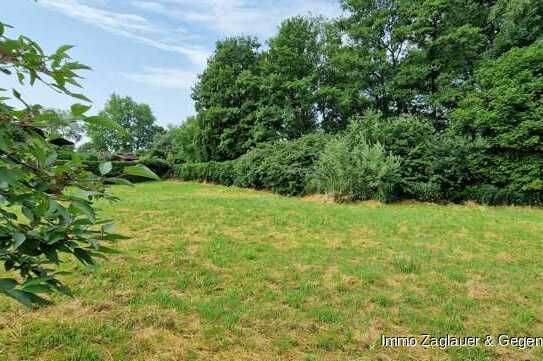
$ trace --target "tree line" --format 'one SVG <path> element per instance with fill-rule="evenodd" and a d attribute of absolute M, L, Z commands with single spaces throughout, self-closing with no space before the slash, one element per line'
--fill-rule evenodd
<path fill-rule="evenodd" d="M 264 48 L 254 37 L 233 37 L 220 41 L 193 91 L 197 114 L 186 126 L 174 131 L 191 140 L 190 150 L 181 144 L 182 162 L 234 162 L 246 164 L 249 158 L 254 158 L 253 174 L 260 174 L 248 185 L 276 189 L 278 180 L 265 182 L 281 172 L 284 185 L 297 184 L 290 193 L 309 192 L 312 184 L 341 198 L 363 199 L 379 197 L 386 199 L 406 198 L 461 201 L 471 199 L 486 203 L 541 203 L 543 187 L 543 100 L 543 42 L 543 2 L 532 0 L 384 0 L 342 0 L 345 16 L 332 21 L 317 17 L 295 17 L 284 21 Z M 314 169 L 298 170 L 305 156 L 285 165 L 285 143 L 296 149 L 311 134 L 327 135 L 330 140 L 319 149 L 307 150 L 321 154 Z M 216 175 L 217 164 L 206 168 L 205 164 L 180 166 L 177 174 L 190 179 L 224 177 L 223 170 Z M 249 170 L 239 165 L 227 178 L 242 186 Z M 314 179 L 293 179 L 308 171 Z M 283 160 L 273 156 L 276 151 L 284 154 Z M 262 144 L 277 144 L 274 151 Z"/>
<path fill-rule="evenodd" d="M 192 91 L 197 113 L 182 125 L 165 130 L 148 128 L 145 146 L 123 147 L 131 150 L 145 148 L 145 154 L 177 167 L 176 174 L 182 176 L 198 162 L 197 169 L 218 169 L 213 163 L 232 162 L 245 163 L 253 156 L 256 169 L 264 163 L 290 144 L 295 150 L 309 135 L 327 138 L 321 148 L 307 150 L 316 153 L 316 160 L 328 158 L 328 170 L 316 179 L 283 180 L 295 184 L 296 194 L 320 190 L 355 199 L 373 198 L 378 193 L 385 199 L 413 198 L 423 200 L 475 200 L 487 203 L 539 203 L 542 198 L 542 65 L 543 4 L 536 0 L 341 0 L 344 16 L 331 21 L 322 17 L 298 16 L 284 20 L 276 33 L 264 45 L 252 36 L 229 37 L 219 42 Z M 391 177 L 374 176 L 377 189 L 389 189 L 387 197 L 382 192 L 354 191 L 357 185 L 372 183 L 367 177 L 394 168 Z M 302 171 L 294 164 L 271 162 L 269 172 L 306 173 L 316 176 L 312 168 Z M 123 139 L 91 136 L 95 143 L 109 148 Z M 274 183 L 256 180 L 247 184 L 260 188 L 274 188 Z M 246 178 L 246 174 L 229 174 L 232 179 Z M 211 176 L 198 176 L 192 171 L 190 178 L 199 179 Z M 362 166 L 369 158 L 377 164 Z M 112 97 L 110 105 L 121 101 Z M 124 123 L 122 132 L 129 128 Z"/>

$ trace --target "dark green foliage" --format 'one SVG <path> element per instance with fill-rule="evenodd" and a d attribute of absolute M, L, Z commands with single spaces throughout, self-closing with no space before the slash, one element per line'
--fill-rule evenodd
<path fill-rule="evenodd" d="M 263 75 L 261 89 L 262 93 L 261 106 L 275 114 L 274 122 L 264 123 L 264 127 L 269 125 L 275 127 L 274 131 L 283 139 L 296 139 L 316 129 L 317 125 L 316 93 L 318 88 L 318 69 L 322 62 L 320 37 L 322 32 L 322 22 L 318 19 L 299 17 L 294 17 L 283 22 L 279 28 L 278 34 L 269 40 L 269 49 L 263 56 L 261 68 Z"/>
<path fill-rule="evenodd" d="M 199 153 L 204 161 L 234 159 L 245 153 L 256 144 L 252 130 L 255 125 L 255 115 L 259 95 L 257 75 L 259 71 L 258 64 L 260 56 L 257 51 L 260 45 L 253 37 L 237 37 L 218 42 L 214 55 L 208 62 L 206 70 L 201 74 L 192 94 L 198 113 L 198 120 L 200 127 L 200 135 L 198 139 Z"/>
<path fill-rule="evenodd" d="M 498 0 L 492 11 L 491 20 L 494 28 L 499 30 L 494 41 L 494 46 L 490 53 L 496 57 L 515 47 L 525 47 L 530 45 L 542 37 L 543 33 L 543 3 L 539 0 Z"/>
<path fill-rule="evenodd" d="M 62 148 L 52 143 L 59 131 L 74 123 L 71 117 L 64 117 L 39 105 L 29 105 L 20 93 L 13 89 L 13 100 L 19 101 L 21 107 L 17 108 L 7 103 L 8 97 L 2 97 L 0 101 L 0 195 L 0 259 L 6 271 L 19 275 L 19 279 L 9 278 L 0 278 L 0 293 L 8 296 L 27 306 L 49 304 L 47 300 L 37 295 L 60 292 L 70 295 L 70 290 L 59 281 L 55 270 L 61 261 L 61 253 L 70 254 L 86 265 L 94 264 L 94 257 L 105 254 L 109 249 L 100 245 L 99 241 L 114 240 L 118 236 L 110 234 L 108 222 L 98 218 L 92 206 L 95 200 L 108 197 L 103 184 L 105 173 L 97 176 L 85 170 L 80 157 L 70 148 Z M 0 71 L 7 75 L 16 75 L 21 85 L 43 82 L 60 92 L 84 100 L 84 95 L 74 94 L 65 86 L 76 83 L 76 71 L 89 68 L 71 60 L 67 53 L 69 46 L 63 46 L 51 55 L 46 55 L 36 42 L 21 36 L 16 40 L 8 38 L 4 33 L 4 25 L 0 24 Z M 71 115 L 91 124 L 94 120 L 84 115 L 90 107 L 82 104 L 74 104 L 71 108 Z M 67 187 L 78 189 L 80 193 L 66 192 Z"/>
<path fill-rule="evenodd" d="M 312 134 L 291 142 L 282 142 L 266 145 L 253 150 L 239 159 L 236 163 L 236 176 L 235 184 L 242 187 L 251 187 L 259 189 L 269 189 L 277 193 L 287 195 L 301 195 L 307 192 L 306 186 L 309 176 L 313 174 L 315 162 L 324 148 L 328 137 L 318 134 Z"/>
<path fill-rule="evenodd" d="M 180 127 L 171 127 L 163 133 L 157 135 L 148 153 L 151 157 L 163 159 L 169 164 L 177 164 L 182 163 L 197 162 L 201 161 L 200 149 L 198 144 L 201 134 L 200 124 L 197 117 L 189 117 Z"/>
<path fill-rule="evenodd" d="M 512 194 L 516 192 L 518 196 L 508 196 L 503 199 L 529 199 L 542 201 L 543 188 L 543 42 L 538 42 L 526 48 L 511 50 L 496 60 L 486 62 L 477 73 L 474 90 L 466 94 L 459 106 L 452 114 L 453 123 L 450 132 L 461 135 L 472 141 L 481 140 L 487 145 L 477 153 L 480 159 L 475 169 L 480 173 L 479 181 L 483 184 L 488 184 Z"/>
<path fill-rule="evenodd" d="M 430 120 L 418 117 L 405 116 L 385 118 L 381 113 L 369 112 L 365 116 L 354 119 L 345 137 L 354 143 L 365 142 L 382 145 L 385 152 L 398 158 L 401 162 L 400 173 L 401 179 L 396 190 L 398 190 L 397 199 L 412 199 L 424 201 L 437 201 L 445 199 L 453 200 L 460 197 L 452 197 L 453 193 L 466 184 L 463 180 L 468 177 L 466 167 L 466 151 L 475 151 L 471 145 L 464 142 L 458 137 L 454 139 L 446 135 L 436 134 L 433 125 Z"/>
<path fill-rule="evenodd" d="M 183 180 L 192 181 L 200 181 L 211 182 L 230 186 L 233 185 L 236 178 L 235 165 L 235 161 L 214 162 L 200 163 L 192 163 L 174 166 L 175 175 Z"/>
<path fill-rule="evenodd" d="M 305 193 L 309 175 L 313 172 L 314 164 L 326 143 L 326 136 L 314 134 L 304 137 L 292 142 L 285 142 L 263 145 L 251 151 L 237 160 L 224 162 L 215 162 L 187 164 L 174 167 L 175 174 L 182 179 L 214 182 L 226 185 L 234 185 L 242 187 L 250 187 L 258 189 L 268 189 L 280 194 L 289 195 L 301 195 Z"/>
<path fill-rule="evenodd" d="M 200 131 L 196 141 L 182 140 L 178 143 L 194 145 L 200 160 L 222 160 L 238 158 L 233 182 L 245 187 L 266 188 L 285 194 L 302 194 L 307 188 L 306 176 L 313 173 L 312 162 L 318 155 L 307 157 L 310 169 L 306 169 L 292 141 L 311 132 L 346 133 L 328 147 L 322 166 L 338 174 L 344 172 L 343 179 L 320 183 L 324 190 L 356 195 L 351 198 L 365 199 L 379 194 L 386 199 L 414 199 L 426 201 L 462 201 L 471 199 L 487 203 L 540 203 L 543 191 L 542 130 L 542 71 L 541 42 L 543 23 L 543 3 L 538 0 L 384 0 L 340 0 L 346 13 L 334 22 L 312 17 L 294 17 L 283 22 L 264 51 L 254 38 L 233 38 L 218 43 L 216 51 L 195 90 Z M 355 171 L 360 168 L 375 174 L 379 163 L 388 170 L 388 156 L 400 160 L 399 179 L 385 196 L 374 188 L 362 189 L 360 185 L 370 181 Z M 369 159 L 376 164 L 363 163 Z M 179 156 L 182 161 L 191 157 Z"/>

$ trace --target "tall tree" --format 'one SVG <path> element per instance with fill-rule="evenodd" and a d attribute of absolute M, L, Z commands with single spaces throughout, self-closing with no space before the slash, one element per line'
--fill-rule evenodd
<path fill-rule="evenodd" d="M 487 28 L 491 2 L 468 0 L 421 0 L 402 3 L 402 10 L 410 21 L 404 29 L 409 39 L 408 48 L 403 57 L 401 67 L 395 80 L 396 87 L 408 90 L 410 101 L 410 113 L 420 113 L 431 117 L 439 129 L 444 128 L 447 113 L 454 107 L 465 88 L 470 84 L 476 64 L 480 61 L 489 42 L 485 32 Z"/>
<path fill-rule="evenodd" d="M 495 60 L 485 62 L 477 72 L 475 79 L 476 85 L 472 91 L 466 93 L 459 105 L 452 113 L 451 131 L 466 137 L 472 141 L 483 140 L 486 146 L 477 153 L 481 160 L 477 170 L 486 183 L 527 195 L 543 198 L 543 40 L 524 48 L 514 48 Z"/>
<path fill-rule="evenodd" d="M 104 108 L 100 113 L 101 117 L 105 118 L 113 127 L 104 127 L 100 125 L 88 125 L 86 129 L 89 136 L 97 149 L 104 150 L 111 152 L 124 152 L 133 153 L 140 150 L 145 150 L 151 145 L 156 134 L 165 131 L 160 127 L 155 125 L 156 120 L 150 108 L 147 104 L 139 104 L 129 97 L 123 97 L 113 93 Z"/>
<path fill-rule="evenodd" d="M 322 62 L 321 49 L 322 27 L 322 20 L 317 18 L 295 17 L 284 21 L 279 28 L 278 34 L 269 40 L 269 50 L 265 53 L 262 63 L 263 72 L 262 89 L 263 94 L 262 105 L 272 113 L 276 113 L 277 120 L 271 124 L 281 126 L 277 129 L 281 138 L 292 139 L 297 138 L 314 130 L 318 124 L 318 116 L 316 104 L 316 93 L 318 85 L 318 70 Z"/>
<path fill-rule="evenodd" d="M 493 56 L 498 56 L 514 47 L 522 47 L 529 46 L 537 40 L 543 37 L 543 2 L 539 0 L 498 0 L 492 10 L 491 15 L 491 19 L 493 26 L 497 31 L 494 42 L 492 52 Z"/>
<path fill-rule="evenodd" d="M 339 25 L 344 31 L 348 39 L 345 43 L 346 61 L 354 64 L 358 70 L 357 79 L 363 93 L 367 95 L 372 105 L 386 116 L 397 115 L 404 113 L 421 114 L 433 118 L 438 128 L 444 127 L 446 116 L 470 81 L 476 64 L 481 60 L 490 40 L 489 36 L 492 32 L 489 28 L 488 16 L 495 1 L 455 0 L 343 0 L 342 2 L 349 15 L 339 21 Z"/>
<path fill-rule="evenodd" d="M 366 79 L 360 73 L 357 54 L 346 46 L 347 38 L 336 22 L 324 23 L 321 45 L 321 51 L 322 63 L 318 70 L 317 104 L 321 127 L 325 132 L 334 133 L 345 129 L 353 116 L 364 113 L 370 107 L 370 101 L 367 95 L 363 91 L 367 86 Z"/>
<path fill-rule="evenodd" d="M 236 37 L 217 42 L 215 53 L 208 61 L 207 67 L 200 76 L 192 94 L 195 104 L 201 129 L 199 140 L 200 152 L 204 160 L 224 160 L 237 158 L 255 145 L 254 132 L 254 114 L 258 107 L 257 103 L 259 95 L 258 85 L 259 61 L 259 43 L 254 37 Z"/>
<path fill-rule="evenodd" d="M 345 48 L 348 54 L 345 60 L 352 63 L 358 70 L 355 79 L 361 87 L 360 91 L 366 95 L 375 108 L 387 116 L 406 112 L 409 98 L 404 91 L 394 86 L 394 81 L 409 45 L 408 37 L 405 28 L 409 21 L 403 8 L 404 0 L 342 0 L 343 7 L 348 11 L 349 15 L 340 20 L 338 24 L 344 30 L 345 36 L 349 39 L 345 43 Z"/>

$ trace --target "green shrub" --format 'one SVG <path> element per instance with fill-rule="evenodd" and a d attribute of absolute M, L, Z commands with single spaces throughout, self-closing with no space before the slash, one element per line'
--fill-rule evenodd
<path fill-rule="evenodd" d="M 235 184 L 241 187 L 248 187 L 269 189 L 276 193 L 287 195 L 301 195 L 306 193 L 308 180 L 314 171 L 314 165 L 329 139 L 325 135 L 317 134 L 312 134 L 291 142 L 282 142 L 274 144 L 269 144 L 253 150 L 239 159 L 236 164 L 236 171 L 237 175 Z"/>
<path fill-rule="evenodd" d="M 406 116 L 386 118 L 381 113 L 369 112 L 363 116 L 353 119 L 346 136 L 351 143 L 358 143 L 363 140 L 371 144 L 379 143 L 383 146 L 386 152 L 399 158 L 401 162 L 400 174 L 401 180 L 398 190 L 398 197 L 427 201 L 435 201 L 440 199 L 443 195 L 439 182 L 435 182 L 433 165 L 436 154 L 436 144 L 440 141 L 431 122 L 425 118 Z"/>
<path fill-rule="evenodd" d="M 140 160 L 137 164 L 142 164 L 146 166 L 150 169 L 161 178 L 164 178 L 169 176 L 172 170 L 171 165 L 165 160 L 160 158 L 152 157 L 148 157 Z"/>
<path fill-rule="evenodd" d="M 313 180 L 314 187 L 318 190 L 333 195 L 336 200 L 342 201 L 365 200 L 374 199 L 384 201 L 390 201 L 396 198 L 397 190 L 400 180 L 400 162 L 398 158 L 386 153 L 383 146 L 378 143 L 371 145 L 365 140 L 360 138 L 355 141 L 359 144 L 354 144 L 346 138 L 339 138 L 328 145 L 317 163 Z"/>
<path fill-rule="evenodd" d="M 234 179 L 235 185 L 240 187 L 249 188 L 261 189 L 265 188 L 263 165 L 267 157 L 273 153 L 273 146 L 267 145 L 262 145 L 246 154 L 235 161 L 234 172 L 235 172 Z"/>
<path fill-rule="evenodd" d="M 174 167 L 174 174 L 184 180 L 208 181 L 228 185 L 235 185 L 240 187 L 260 189 L 268 189 L 280 194 L 289 195 L 301 195 L 306 193 L 307 182 L 313 171 L 315 162 L 324 148 L 328 138 L 320 134 L 312 134 L 291 142 L 283 142 L 272 144 L 265 144 L 251 151 L 238 159 L 233 161 L 198 163 L 179 165 Z"/>
<path fill-rule="evenodd" d="M 235 172 L 234 161 L 226 161 L 224 162 L 191 163 L 174 166 L 173 173 L 180 178 L 187 181 L 201 181 L 212 182 L 229 186 L 234 184 Z"/>

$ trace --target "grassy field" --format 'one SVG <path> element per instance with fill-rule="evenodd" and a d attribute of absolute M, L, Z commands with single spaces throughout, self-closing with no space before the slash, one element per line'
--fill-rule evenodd
<path fill-rule="evenodd" d="M 334 205 L 318 199 L 286 198 L 266 193 L 210 185 L 166 182 L 114 188 L 122 202 L 102 205 L 103 212 L 117 220 L 117 230 L 133 237 L 117 245 L 123 252 L 95 270 L 84 270 L 84 276 L 67 278 L 76 298 L 57 297 L 55 306 L 35 311 L 27 310 L 6 299 L 0 298 L 0 360 L 417 360 L 543 360 L 543 350 L 500 347 L 456 348 L 381 348 L 380 334 L 406 336 L 427 333 L 434 335 L 479 336 L 507 333 L 514 336 L 543 336 L 543 209 L 411 204 L 383 205 L 374 202 L 355 205 Z"/>

